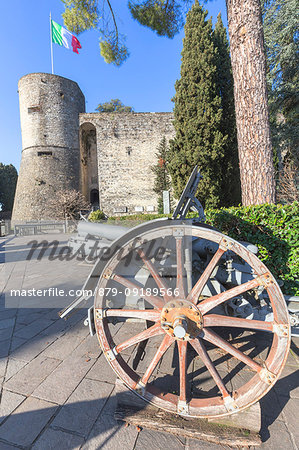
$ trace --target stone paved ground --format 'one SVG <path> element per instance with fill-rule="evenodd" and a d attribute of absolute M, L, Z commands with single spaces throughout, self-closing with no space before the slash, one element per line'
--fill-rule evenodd
<path fill-rule="evenodd" d="M 41 288 L 59 286 L 64 288 L 81 287 L 90 269 L 87 264 L 75 262 L 51 261 L 47 259 L 27 261 L 29 237 L 0 239 L 0 319 L 0 377 L 1 391 L 0 414 L 0 449 L 5 450 L 17 448 L 36 449 L 116 449 L 120 448 L 137 450 L 170 448 L 175 449 L 222 449 L 226 447 L 190 439 L 180 439 L 168 434 L 144 429 L 140 433 L 132 426 L 126 427 L 116 422 L 113 417 L 116 403 L 114 388 L 115 376 L 107 364 L 99 348 L 96 337 L 90 337 L 87 328 L 82 324 L 87 312 L 81 311 L 66 321 L 57 318 L 58 305 L 48 304 L 43 307 L 27 308 L 24 302 L 17 308 L 5 308 L 3 293 L 13 289 Z M 281 378 L 267 396 L 261 400 L 262 420 L 262 449 L 297 449 L 299 441 L 298 414 L 299 400 L 298 373 L 299 361 L 296 344 L 294 342 Z M 50 240 L 54 236 L 45 236 Z"/>

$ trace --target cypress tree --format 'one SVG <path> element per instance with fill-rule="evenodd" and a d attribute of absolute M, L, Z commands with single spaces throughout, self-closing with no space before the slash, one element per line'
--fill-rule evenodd
<path fill-rule="evenodd" d="M 241 190 L 238 151 L 235 113 L 233 79 L 230 56 L 229 44 L 226 31 L 221 18 L 221 13 L 219 13 L 213 35 L 214 44 L 217 49 L 216 60 L 217 76 L 216 78 L 217 92 L 221 99 L 222 116 L 220 121 L 219 128 L 223 135 L 228 137 L 224 147 L 224 156 L 221 175 L 222 185 L 222 191 L 221 206 L 227 206 L 238 205 L 241 201 Z"/>
<path fill-rule="evenodd" d="M 216 79 L 217 69 L 215 60 L 217 53 L 213 40 L 212 21 L 206 20 L 207 12 L 196 2 L 188 13 L 185 28 L 185 37 L 183 41 L 181 72 L 181 78 L 175 83 L 176 93 L 174 97 L 174 126 L 177 136 L 170 142 L 169 161 L 169 171 L 172 177 L 172 182 L 175 196 L 179 197 L 194 166 L 199 165 L 203 178 L 199 185 L 197 194 L 204 207 L 219 207 L 221 200 L 221 190 L 222 186 L 221 171 L 227 139 L 220 130 L 220 126 L 222 119 L 221 98 L 217 91 Z"/>

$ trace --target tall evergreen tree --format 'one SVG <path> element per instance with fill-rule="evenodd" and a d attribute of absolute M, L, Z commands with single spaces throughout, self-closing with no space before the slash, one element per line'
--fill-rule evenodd
<path fill-rule="evenodd" d="M 287 155 L 287 160 L 299 168 L 299 142 L 298 133 L 299 111 L 299 100 L 298 87 L 299 75 L 298 68 L 299 64 L 298 37 L 298 22 L 299 16 L 297 0 L 263 0 L 263 9 L 265 44 L 268 67 L 267 77 L 269 96 L 270 115 L 274 146 L 278 154 L 282 154 L 282 159 Z"/>
<path fill-rule="evenodd" d="M 264 48 L 264 39 L 262 23 L 261 0 L 226 0 L 232 67 L 234 82 L 234 93 L 240 169 L 242 192 L 242 200 L 244 205 L 269 203 L 275 202 L 275 174 L 274 170 L 270 129 L 266 80 L 266 62 Z M 65 24 L 69 30 L 77 33 L 98 27 L 102 37 L 101 52 L 106 62 L 120 65 L 128 56 L 128 50 L 122 43 L 118 30 L 112 5 L 108 0 L 102 2 L 103 7 L 107 6 L 110 11 L 112 21 L 105 20 L 106 16 L 96 0 L 62 0 L 66 7 L 66 11 L 63 15 Z M 183 22 L 184 8 L 189 6 L 191 0 L 132 0 L 127 3 L 133 16 L 139 23 L 156 31 L 158 35 L 172 37 L 181 29 Z M 114 31 L 105 26 L 107 22 L 114 23 Z"/>
<path fill-rule="evenodd" d="M 220 205 L 222 184 L 221 175 L 227 137 L 221 132 L 220 127 L 222 121 L 221 98 L 217 90 L 217 75 L 216 58 L 217 52 L 213 40 L 212 21 L 206 20 L 207 12 L 196 2 L 188 13 L 185 28 L 185 37 L 183 43 L 181 71 L 181 78 L 175 83 L 176 93 L 174 99 L 175 104 L 174 111 L 174 126 L 177 136 L 170 142 L 169 161 L 169 170 L 172 177 L 172 181 L 175 197 L 180 195 L 193 168 L 197 163 L 200 167 L 203 178 L 199 185 L 198 196 L 205 207 L 216 207 Z"/>
<path fill-rule="evenodd" d="M 13 207 L 14 200 L 17 181 L 18 176 L 16 168 L 12 164 L 6 165 L 0 162 L 0 208 L 3 211 L 12 211 Z"/>
<path fill-rule="evenodd" d="M 229 43 L 227 37 L 226 31 L 219 12 L 213 35 L 214 44 L 217 49 L 216 60 L 217 75 L 216 78 L 217 93 L 221 98 L 221 103 L 222 115 L 219 127 L 223 135 L 228 137 L 224 147 L 224 156 L 221 175 L 222 183 L 222 191 L 221 206 L 227 206 L 238 205 L 241 201 L 241 191 L 238 150 L 234 98 L 233 80 L 230 56 Z"/>
<path fill-rule="evenodd" d="M 171 183 L 169 174 L 167 166 L 167 156 L 168 150 L 167 141 L 164 135 L 157 149 L 156 158 L 157 156 L 157 163 L 152 168 L 153 173 L 154 171 L 155 177 L 154 186 L 153 191 L 157 194 L 158 198 L 158 213 L 163 213 L 163 191 L 171 189 Z"/>

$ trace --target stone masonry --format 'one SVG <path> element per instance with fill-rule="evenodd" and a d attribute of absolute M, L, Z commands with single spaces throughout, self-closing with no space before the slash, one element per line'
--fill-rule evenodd
<path fill-rule="evenodd" d="M 81 191 L 90 202 L 98 196 L 100 208 L 108 215 L 118 215 L 142 212 L 149 213 L 157 211 L 157 202 L 156 195 L 153 191 L 154 175 L 151 168 L 157 162 L 156 151 L 163 136 L 168 140 L 174 136 L 173 113 L 127 113 L 123 114 L 103 113 L 85 113 L 85 99 L 78 85 L 73 81 L 56 75 L 41 73 L 33 73 L 22 77 L 19 82 L 20 113 L 22 136 L 22 157 L 12 217 L 13 223 L 50 218 L 47 209 L 48 200 L 53 197 L 58 190 L 76 189 Z"/>
<path fill-rule="evenodd" d="M 168 140 L 175 134 L 172 123 L 173 113 L 130 113 L 122 114 L 100 113 L 92 113 L 90 114 L 80 114 L 80 125 L 88 122 L 94 125 L 96 132 L 97 153 L 98 159 L 99 190 L 100 204 L 102 209 L 109 215 L 120 215 L 124 213 L 152 212 L 157 210 L 157 199 L 153 191 L 154 175 L 151 168 L 157 161 L 157 148 L 163 136 Z"/>

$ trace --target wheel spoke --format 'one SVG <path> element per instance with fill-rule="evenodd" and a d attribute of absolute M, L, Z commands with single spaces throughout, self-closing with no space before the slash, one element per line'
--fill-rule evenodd
<path fill-rule="evenodd" d="M 152 309 L 143 310 L 125 309 L 107 309 L 105 312 L 106 317 L 119 317 L 138 318 L 156 322 L 160 319 L 160 312 L 156 310 Z"/>
<path fill-rule="evenodd" d="M 221 293 L 204 300 L 198 304 L 198 308 L 199 308 L 202 314 L 205 314 L 212 309 L 225 301 L 234 297 L 244 292 L 259 286 L 262 282 L 257 278 L 255 278 L 243 284 L 237 286 Z"/>
<path fill-rule="evenodd" d="M 149 366 L 148 367 L 141 380 L 139 381 L 143 384 L 146 385 L 151 375 L 161 358 L 166 351 L 171 345 L 174 341 L 174 340 L 171 336 L 167 335 L 165 335 L 165 336 Z"/>
<path fill-rule="evenodd" d="M 147 295 L 144 288 L 141 288 L 136 284 L 121 276 L 114 274 L 113 279 L 114 280 L 118 282 L 132 291 L 134 290 L 132 289 L 138 289 L 138 295 L 143 298 L 147 300 L 151 305 L 158 309 L 163 307 L 165 303 L 163 299 L 159 297 L 151 295 Z"/>
<path fill-rule="evenodd" d="M 183 263 L 182 242 L 182 237 L 176 237 L 176 252 L 177 270 L 176 289 L 178 289 L 179 295 L 181 298 L 185 298 L 185 293 L 183 277 Z"/>
<path fill-rule="evenodd" d="M 222 248 L 219 247 L 217 251 L 207 266 L 199 279 L 190 292 L 187 298 L 187 300 L 191 301 L 196 304 L 200 295 L 210 276 L 218 262 L 221 257 L 226 250 Z"/>
<path fill-rule="evenodd" d="M 247 319 L 235 317 L 218 315 L 219 314 L 211 314 L 203 316 L 203 326 L 206 327 L 216 326 L 233 327 L 237 327 L 251 329 L 267 331 L 273 331 L 273 327 L 274 323 L 265 321 Z"/>
<path fill-rule="evenodd" d="M 165 281 L 160 276 L 156 268 L 148 258 L 147 258 L 142 249 L 138 249 L 137 252 L 148 269 L 156 282 L 157 286 L 161 291 L 166 293 L 163 296 L 166 302 L 173 298 L 167 294 L 167 289 L 168 291 L 169 287 Z"/>
<path fill-rule="evenodd" d="M 259 373 L 262 369 L 262 367 L 249 357 L 241 351 L 234 347 L 223 339 L 218 335 L 211 330 L 207 329 L 203 329 L 203 338 L 211 343 L 227 352 L 241 361 Z"/>
<path fill-rule="evenodd" d="M 179 364 L 180 386 L 180 390 L 179 401 L 186 402 L 186 378 L 187 366 L 186 362 L 187 354 L 187 342 L 179 341 L 180 340 L 177 341 L 179 356 Z"/>
<path fill-rule="evenodd" d="M 210 357 L 201 339 L 195 339 L 190 342 L 193 347 L 196 351 L 203 362 L 210 373 L 215 382 L 219 389 L 223 397 L 223 398 L 228 397 L 229 397 L 229 394 L 224 384 L 222 379 L 219 374 Z"/>
<path fill-rule="evenodd" d="M 164 334 L 164 332 L 161 328 L 160 323 L 156 323 L 156 324 L 152 326 L 132 337 L 120 344 L 116 346 L 116 352 L 118 353 L 126 349 L 131 346 L 151 337 L 158 336 L 156 335 Z"/>

